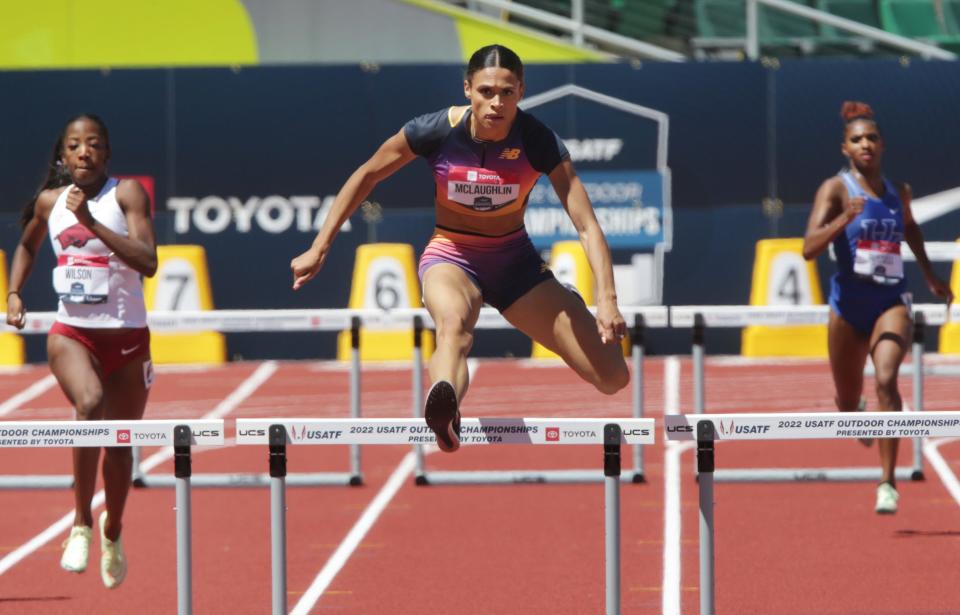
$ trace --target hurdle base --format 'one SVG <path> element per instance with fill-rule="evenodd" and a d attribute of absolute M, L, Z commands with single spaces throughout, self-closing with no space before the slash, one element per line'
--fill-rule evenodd
<path fill-rule="evenodd" d="M 881 470 L 877 468 L 770 468 L 766 469 L 737 469 L 715 470 L 713 481 L 731 483 L 766 482 L 851 482 L 868 481 L 879 482 L 881 478 Z M 910 467 L 898 467 L 895 471 L 895 479 L 904 481 L 923 480 L 923 472 Z"/>
<path fill-rule="evenodd" d="M 22 489 L 26 490 L 59 489 L 72 489 L 74 480 L 72 475 L 9 475 L 7 476 L 0 476 L 0 490 L 11 490 Z"/>
<path fill-rule="evenodd" d="M 433 471 L 422 474 L 415 477 L 415 484 L 420 486 L 431 485 L 506 484 L 542 484 L 551 483 L 555 484 L 600 483 L 604 482 L 605 478 L 602 470 L 540 470 L 464 471 Z M 636 481 L 633 472 L 628 472 L 621 475 L 620 480 L 624 483 L 641 483 L 645 480 Z"/>
<path fill-rule="evenodd" d="M 191 476 L 191 487 L 198 488 L 254 488 L 271 487 L 271 478 L 269 474 L 241 473 L 204 473 Z M 362 477 L 348 473 L 290 473 L 285 477 L 286 487 L 337 486 L 355 486 L 362 485 Z M 143 488 L 169 488 L 176 486 L 176 478 L 171 474 L 146 474 L 134 480 L 134 485 Z"/>

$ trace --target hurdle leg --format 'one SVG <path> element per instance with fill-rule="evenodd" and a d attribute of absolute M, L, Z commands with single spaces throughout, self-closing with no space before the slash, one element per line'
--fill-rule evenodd
<path fill-rule="evenodd" d="M 422 418 L 424 402 L 423 395 L 423 355 L 422 351 L 423 321 L 420 316 L 414 316 L 414 335 L 412 391 L 412 413 L 414 418 Z M 424 485 L 428 483 L 425 472 L 423 445 L 414 443 L 413 448 L 415 459 L 414 477 L 416 485 Z"/>
<path fill-rule="evenodd" d="M 913 407 L 915 412 L 924 412 L 924 376 L 923 361 L 925 334 L 924 314 L 918 311 L 914 316 L 913 355 Z M 924 469 L 921 437 L 913 437 L 912 444 L 913 460 L 911 474 L 911 480 L 924 480 Z"/>
<path fill-rule="evenodd" d="M 633 376 L 633 397 L 632 402 L 634 418 L 643 418 L 644 412 L 644 378 L 643 369 L 644 347 L 644 326 L 642 314 L 635 314 L 634 325 L 631 330 L 631 341 Z M 643 451 L 643 444 L 635 444 L 633 448 L 633 470 L 632 483 L 645 483 Z"/>
<path fill-rule="evenodd" d="M 140 466 L 141 462 L 141 450 L 139 446 L 132 446 L 132 467 L 131 482 L 134 487 L 145 487 L 146 485 L 142 471 Z"/>
<path fill-rule="evenodd" d="M 272 574 L 272 615 L 286 615 L 287 611 L 286 528 L 285 479 L 287 474 L 286 441 L 286 432 L 283 425 L 271 425 L 269 429 L 269 464 L 271 480 L 271 552 Z"/>
<path fill-rule="evenodd" d="M 715 466 L 714 453 L 714 440 L 715 436 L 713 422 L 700 420 L 697 424 L 697 462 L 699 493 L 699 553 L 700 615 L 714 615 L 714 478 L 713 474 Z"/>
<path fill-rule="evenodd" d="M 704 319 L 701 314 L 695 314 L 694 319 L 692 356 L 693 360 L 694 400 L 694 413 L 703 415 L 705 407 L 705 379 L 704 375 L 705 349 L 705 328 Z"/>
<path fill-rule="evenodd" d="M 176 483 L 177 578 L 178 615 L 192 615 L 192 564 L 191 541 L 191 494 L 190 490 L 191 464 L 191 445 L 192 435 L 190 427 L 186 425 L 179 425 L 174 428 L 174 459 Z"/>
<path fill-rule="evenodd" d="M 358 419 L 361 414 L 360 403 L 361 377 L 360 354 L 360 318 L 354 315 L 351 319 L 351 356 L 350 391 L 351 418 Z M 363 484 L 361 469 L 361 455 L 360 446 L 356 444 L 349 445 L 351 474 L 349 484 L 353 486 L 358 486 Z"/>
<path fill-rule="evenodd" d="M 605 521 L 606 602 L 606 615 L 620 615 L 620 485 L 621 463 L 620 445 L 622 434 L 618 424 L 606 424 L 604 428 Z"/>

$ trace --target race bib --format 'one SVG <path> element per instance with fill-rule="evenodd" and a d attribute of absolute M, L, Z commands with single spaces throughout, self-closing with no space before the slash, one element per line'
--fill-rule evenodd
<path fill-rule="evenodd" d="M 479 212 L 494 211 L 512 203 L 517 200 L 520 190 L 519 182 L 511 176 L 504 173 L 481 168 L 453 166 L 449 168 L 447 194 L 450 200 Z"/>
<path fill-rule="evenodd" d="M 105 303 L 109 297 L 109 282 L 110 276 L 109 257 L 103 256 L 72 256 L 62 255 L 58 261 L 58 266 L 53 269 L 53 286 L 60 299 L 65 303 L 88 304 Z"/>
<path fill-rule="evenodd" d="M 854 272 L 859 275 L 870 278 L 875 282 L 883 284 L 894 284 L 903 279 L 903 267 L 899 242 L 858 240 L 854 263 Z"/>

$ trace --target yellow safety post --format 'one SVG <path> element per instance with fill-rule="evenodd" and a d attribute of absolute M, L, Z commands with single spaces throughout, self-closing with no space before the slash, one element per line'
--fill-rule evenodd
<path fill-rule="evenodd" d="M 389 243 L 361 244 L 356 251 L 350 298 L 348 307 L 352 309 L 377 309 L 416 308 L 422 306 L 419 282 L 416 272 L 413 247 L 409 244 Z M 413 327 L 398 329 L 372 329 L 364 327 L 360 331 L 360 359 L 366 361 L 411 360 L 413 356 Z M 338 337 L 338 359 L 349 360 L 351 356 L 351 331 L 343 331 Z M 424 359 L 431 355 L 434 347 L 434 338 L 432 332 L 424 330 L 422 341 L 422 351 Z"/>
<path fill-rule="evenodd" d="M 9 366 L 15 366 L 24 364 L 25 360 L 25 356 L 24 341 L 20 335 L 12 332 L 0 332 L 0 365 Z M 8 288 L 7 267 L 6 256 L 4 251 L 0 250 L 0 293 L 2 293 L 2 308 L 5 315 L 7 309 Z"/>
<path fill-rule="evenodd" d="M 168 245 L 157 247 L 158 267 L 156 275 L 145 280 L 144 289 L 147 310 L 194 311 L 213 309 L 213 300 L 204 247 L 196 245 Z M 151 352 L 154 363 L 220 364 L 226 361 L 226 344 L 223 334 L 212 331 L 183 333 L 151 333 Z"/>
<path fill-rule="evenodd" d="M 576 240 L 567 240 L 554 243 L 551 248 L 550 267 L 556 277 L 561 283 L 575 287 L 587 305 L 595 306 L 595 279 L 581 242 Z M 558 355 L 536 342 L 533 342 L 531 357 L 557 359 Z M 629 354 L 629 335 L 622 341 L 625 354 Z"/>
<path fill-rule="evenodd" d="M 954 322 L 952 320 L 940 327 L 939 340 L 939 352 L 945 354 L 960 354 L 960 322 Z M 951 272 L 950 287 L 953 292 L 955 297 L 960 297 L 960 260 L 954 260 Z"/>
<path fill-rule="evenodd" d="M 805 261 L 802 255 L 803 238 L 761 240 L 757 242 L 750 297 L 750 305 L 822 305 L 823 301 L 815 261 Z M 742 355 L 752 357 L 827 357 L 827 329 L 825 325 L 792 325 L 788 326 L 747 326 L 742 333 Z"/>

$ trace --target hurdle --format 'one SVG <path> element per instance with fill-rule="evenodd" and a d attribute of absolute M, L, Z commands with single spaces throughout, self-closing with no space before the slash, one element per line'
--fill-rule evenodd
<path fill-rule="evenodd" d="M 432 328 L 434 324 L 425 308 L 400 308 L 395 310 L 359 309 L 169 311 L 153 311 L 148 314 L 148 324 L 154 332 L 216 331 L 226 333 L 259 332 L 319 332 L 351 330 L 350 419 L 361 417 L 361 394 L 360 327 L 383 328 L 409 327 L 414 338 L 414 354 L 412 366 L 412 413 L 421 418 L 424 405 L 422 337 L 424 327 Z M 416 457 L 415 481 L 420 485 L 443 484 L 576 483 L 603 481 L 602 473 L 586 470 L 513 470 L 466 472 L 427 472 L 421 445 L 415 445 Z M 668 308 L 664 306 L 621 307 L 623 316 L 633 323 L 630 329 L 632 348 L 632 417 L 644 417 L 643 385 L 644 334 L 647 327 L 668 327 Z M 350 471 L 346 473 L 331 472 L 290 474 L 287 478 L 289 486 L 357 486 L 363 483 L 360 446 L 351 444 L 350 449 Z M 206 488 L 267 487 L 272 483 L 268 474 L 232 473 L 206 473 L 193 476 L 193 486 Z M 22 476 L 0 476 L 0 489 L 68 488 L 73 484 L 71 476 L 26 477 Z M 133 481 L 136 487 L 173 487 L 177 479 L 172 475 L 146 474 L 140 471 L 139 452 L 135 447 Z M 52 312 L 29 313 L 22 334 L 46 334 L 57 315 Z M 503 329 L 512 327 L 495 308 L 483 307 L 477 322 L 477 329 Z M 644 483 L 643 444 L 633 446 L 633 469 L 621 477 L 625 482 Z"/>
<path fill-rule="evenodd" d="M 693 333 L 692 349 L 694 414 L 703 414 L 705 410 L 705 386 L 704 367 L 706 329 L 710 327 L 725 328 L 737 328 L 749 325 L 790 325 L 827 324 L 829 315 L 829 305 L 813 306 L 675 306 L 670 308 L 671 326 L 677 328 L 691 328 Z M 714 480 L 722 482 L 859 481 L 877 481 L 882 477 L 878 468 L 767 468 L 763 469 L 731 469 L 714 472 Z M 946 322 L 947 312 L 945 304 L 920 304 L 912 306 L 914 323 L 912 353 L 913 411 L 923 412 L 924 369 L 923 365 L 925 325 L 940 325 Z M 924 480 L 924 467 L 921 437 L 912 437 L 912 466 L 897 467 L 895 474 L 898 480 Z"/>
<path fill-rule="evenodd" d="M 667 440 L 695 440 L 697 444 L 697 461 L 699 492 L 699 541 L 700 615 L 713 615 L 715 602 L 714 565 L 714 522 L 713 495 L 715 476 L 715 442 L 725 440 L 847 439 L 862 437 L 866 431 L 879 438 L 920 437 L 960 437 L 960 412 L 926 412 L 921 415 L 884 412 L 844 413 L 788 413 L 666 415 L 664 423 Z"/>
<path fill-rule="evenodd" d="M 162 332 L 216 331 L 227 333 L 256 332 L 335 332 L 349 329 L 351 333 L 350 390 L 350 416 L 357 419 L 361 414 L 361 397 L 360 326 L 388 326 L 395 321 L 385 312 L 370 310 L 317 309 L 313 310 L 230 310 L 208 311 L 153 311 L 148 314 L 148 324 L 153 331 Z M 289 478 L 290 486 L 357 486 L 363 483 L 360 447 L 352 444 L 349 448 L 350 472 L 321 472 L 292 474 Z M 193 475 L 193 487 L 212 488 L 265 487 L 270 485 L 270 475 L 245 473 L 205 473 Z M 72 487 L 73 479 L 71 475 L 0 475 L 0 489 L 55 489 Z M 141 471 L 139 447 L 134 447 L 133 484 L 137 488 L 158 487 L 175 487 L 177 483 L 176 475 L 148 474 Z M 55 321 L 57 313 L 51 312 L 29 313 L 22 334 L 46 334 Z M 3 324 L 0 330 L 16 332 L 15 328 Z"/>
<path fill-rule="evenodd" d="M 654 440 L 654 419 L 586 418 L 497 418 L 464 418 L 461 423 L 461 441 L 463 445 L 503 444 L 568 445 L 603 445 L 603 473 L 605 485 L 605 591 L 607 615 L 620 615 L 620 504 L 619 495 L 621 468 L 620 446 L 626 444 L 652 444 Z M 285 488 L 286 445 L 329 445 L 333 444 L 400 445 L 435 443 L 434 433 L 419 419 L 241 419 L 236 420 L 237 445 L 269 445 L 271 491 L 272 614 L 287 614 Z"/>
<path fill-rule="evenodd" d="M 600 482 L 605 478 L 601 472 L 584 469 L 552 470 L 446 471 L 427 471 L 422 444 L 415 444 L 415 481 L 417 485 L 516 484 L 543 483 L 583 483 Z M 631 343 L 632 385 L 632 418 L 641 420 L 644 416 L 644 378 L 643 374 L 645 347 L 645 328 L 650 327 L 662 328 L 668 326 L 668 309 L 664 306 L 623 306 L 620 311 L 628 321 L 633 320 L 629 330 Z M 414 326 L 414 356 L 413 417 L 422 418 L 424 404 L 422 377 L 423 370 L 422 345 L 422 330 L 426 323 L 433 324 L 425 310 L 418 310 L 415 315 Z M 621 476 L 621 481 L 638 484 L 645 482 L 643 444 L 638 442 L 632 448 L 632 469 Z M 476 329 L 513 328 L 498 312 L 491 308 L 482 308 Z"/>
<path fill-rule="evenodd" d="M 139 443 L 148 443 L 152 446 L 172 446 L 176 481 L 177 598 L 178 615 L 191 615 L 192 611 L 191 468 L 191 446 L 219 446 L 224 444 L 224 422 L 220 418 L 215 420 L 57 421 L 30 422 L 22 421 L 5 421 L 0 424 L 0 448 L 107 447 L 135 447 Z"/>

